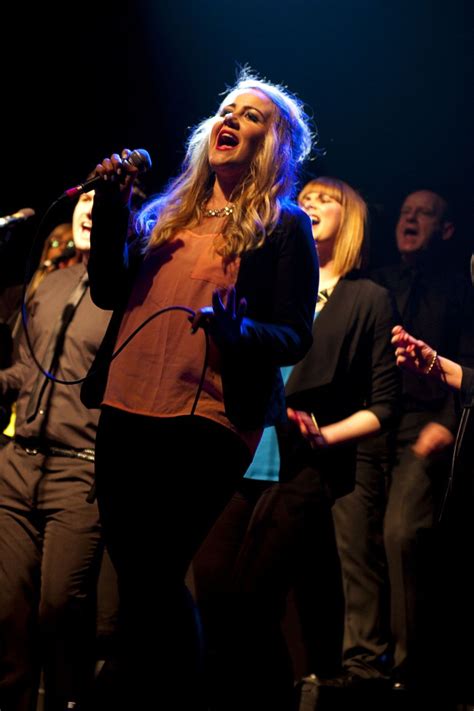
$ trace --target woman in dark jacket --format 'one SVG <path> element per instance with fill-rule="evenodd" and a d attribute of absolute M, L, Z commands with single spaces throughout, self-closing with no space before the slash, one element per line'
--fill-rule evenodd
<path fill-rule="evenodd" d="M 114 319 L 107 337 L 108 349 L 128 344 L 110 364 L 105 390 L 98 398 L 102 408 L 96 444 L 97 497 L 110 553 L 118 575 L 121 608 L 120 663 L 123 693 L 117 701 L 128 708 L 149 708 L 156 693 L 174 693 L 173 708 L 201 708 L 196 616 L 184 584 L 184 576 L 194 553 L 219 515 L 250 462 L 266 422 L 278 422 L 284 415 L 284 399 L 279 366 L 296 362 L 309 348 L 318 274 L 308 217 L 290 201 L 296 169 L 310 149 L 311 137 L 300 102 L 282 88 L 244 74 L 222 103 L 217 114 L 201 123 L 192 134 L 181 175 L 141 213 L 139 222 L 143 239 L 138 256 L 131 256 L 126 247 L 129 213 L 126 205 L 136 168 L 128 150 L 103 161 L 96 170 L 104 179 L 96 189 L 89 269 L 92 296 L 97 306 L 114 309 Z M 150 653 L 150 638 L 161 650 Z M 114 180 L 119 172 L 126 173 L 124 182 Z"/>
<path fill-rule="evenodd" d="M 225 668 L 232 669 L 237 681 L 231 699 L 222 686 L 216 692 L 213 709 L 270 708 L 283 711 L 292 707 L 293 671 L 279 625 L 288 590 L 309 564 L 320 571 L 320 587 L 331 596 L 340 590 L 340 572 L 331 511 L 334 500 L 354 487 L 357 441 L 381 430 L 394 416 L 399 383 L 390 340 L 393 321 L 391 303 L 386 290 L 360 276 L 357 270 L 362 257 L 367 209 L 361 197 L 345 182 L 332 178 L 320 178 L 307 184 L 299 195 L 299 202 L 310 217 L 320 263 L 320 285 L 313 327 L 313 345 L 305 357 L 293 368 L 282 369 L 291 421 L 278 426 L 279 451 L 273 431 L 267 429 L 247 475 L 195 559 L 194 566 L 198 598 L 214 651 L 211 673 L 213 680 L 225 680 Z M 305 420 L 304 409 L 312 414 L 311 443 L 303 437 L 295 424 Z M 340 620 L 331 627 L 335 639 L 343 618 L 343 610 L 337 610 Z M 320 609 L 319 620 L 328 617 L 329 609 Z M 268 481 L 279 476 L 279 484 Z"/>

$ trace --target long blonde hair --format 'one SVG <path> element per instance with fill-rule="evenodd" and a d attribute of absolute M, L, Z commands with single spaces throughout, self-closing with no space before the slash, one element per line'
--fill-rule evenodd
<path fill-rule="evenodd" d="M 303 187 L 298 196 L 298 203 L 301 204 L 307 194 L 314 192 L 326 194 L 341 204 L 343 211 L 341 222 L 335 239 L 334 256 L 334 268 L 337 273 L 343 276 L 355 268 L 361 267 L 365 257 L 367 223 L 368 219 L 367 205 L 361 195 L 345 182 L 336 178 L 323 176 L 310 181 Z"/>
<path fill-rule="evenodd" d="M 216 246 L 218 253 L 225 257 L 231 257 L 260 246 L 275 227 L 279 219 L 282 207 L 293 196 L 298 168 L 311 151 L 312 135 L 301 101 L 281 86 L 264 81 L 243 70 L 236 84 L 226 94 L 249 89 L 257 89 L 265 94 L 275 105 L 274 116 L 269 129 L 247 173 L 236 187 L 232 196 L 233 214 L 227 221 L 223 231 L 223 241 Z M 202 206 L 210 197 L 214 180 L 208 157 L 209 140 L 216 116 L 203 120 L 193 131 L 189 139 L 181 174 L 171 182 L 165 191 L 144 207 L 137 219 L 137 229 L 145 238 L 144 250 L 154 249 L 169 239 L 180 230 L 192 224 L 197 224 L 202 218 Z"/>

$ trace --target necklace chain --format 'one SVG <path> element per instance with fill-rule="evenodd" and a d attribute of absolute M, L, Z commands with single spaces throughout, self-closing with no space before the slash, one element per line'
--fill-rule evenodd
<path fill-rule="evenodd" d="M 203 215 L 206 217 L 226 217 L 230 216 L 233 212 L 234 206 L 231 202 L 225 206 L 221 208 L 211 209 L 205 209 L 203 206 Z"/>

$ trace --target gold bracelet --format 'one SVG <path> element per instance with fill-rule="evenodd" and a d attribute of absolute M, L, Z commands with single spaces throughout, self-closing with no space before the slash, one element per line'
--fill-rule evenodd
<path fill-rule="evenodd" d="M 434 367 L 436 362 L 437 362 L 437 358 L 438 356 L 437 351 L 434 351 L 433 354 L 432 359 L 427 369 L 424 374 L 428 376 Z"/>

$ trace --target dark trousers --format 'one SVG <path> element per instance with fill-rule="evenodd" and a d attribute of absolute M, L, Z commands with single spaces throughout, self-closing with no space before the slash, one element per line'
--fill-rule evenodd
<path fill-rule="evenodd" d="M 389 592 L 387 567 L 383 537 L 383 521 L 385 512 L 388 458 L 387 439 L 381 436 L 376 443 L 364 444 L 359 447 L 354 491 L 336 500 L 333 510 L 338 549 L 343 572 L 345 607 L 345 616 L 343 650 L 343 663 L 352 671 L 363 677 L 373 678 L 386 676 L 391 665 L 391 639 L 389 617 Z"/>
<path fill-rule="evenodd" d="M 46 699 L 45 704 L 47 711 L 62 711 L 68 701 L 81 702 L 90 690 L 94 669 L 95 612 L 95 594 L 98 566 L 101 550 L 101 537 L 97 506 L 85 501 L 93 480 L 92 464 L 83 461 L 59 457 L 46 458 L 41 454 L 29 455 L 11 442 L 0 453 L 0 708 L 4 711 L 31 711 L 35 710 L 40 668 L 44 670 Z"/>
<path fill-rule="evenodd" d="M 337 502 L 334 511 L 339 551 L 343 570 L 346 602 L 344 657 L 346 666 L 363 676 L 377 676 L 387 672 L 382 660 L 393 653 L 394 666 L 410 676 L 419 676 L 423 665 L 427 665 L 435 650 L 431 648 L 425 635 L 428 615 L 433 612 L 434 591 L 432 587 L 437 540 L 434 531 L 443 487 L 446 483 L 449 459 L 446 453 L 422 459 L 413 453 L 412 446 L 425 423 L 429 420 L 428 413 L 412 413 L 405 415 L 396 433 L 390 463 L 387 459 L 386 440 L 379 438 L 363 445 L 358 465 L 355 490 Z M 386 478 L 387 463 L 389 474 Z"/>
<path fill-rule="evenodd" d="M 117 572 L 120 598 L 117 683 L 112 697 L 101 701 L 100 708 L 145 708 L 172 696 L 174 709 L 200 708 L 202 664 L 198 614 L 183 580 L 194 554 L 226 504 L 248 465 L 250 457 L 247 449 L 238 436 L 219 424 L 200 417 L 153 418 L 130 414 L 111 408 L 104 408 L 100 419 L 96 444 L 96 467 L 97 493 L 107 546 Z"/>
<path fill-rule="evenodd" d="M 207 538 L 194 560 L 195 585 L 210 649 L 209 670 L 214 690 L 211 708 L 215 711 L 233 711 L 238 709 L 284 711 L 292 708 L 294 675 L 291 661 L 281 627 L 288 592 L 293 585 L 305 598 L 303 606 L 303 630 L 310 617 L 324 626 L 334 607 L 334 597 L 330 607 L 322 608 L 320 604 L 326 592 L 340 590 L 340 575 L 331 514 L 331 502 L 319 481 L 318 473 L 309 469 L 302 472 L 291 482 L 267 486 L 257 482 L 244 480 Z M 307 610 L 306 606 L 312 596 L 307 593 L 308 570 L 311 580 L 318 579 L 319 590 L 311 601 L 317 612 Z M 236 681 L 229 693 L 229 672 Z M 339 608 L 335 618 L 341 619 L 343 611 Z"/>
<path fill-rule="evenodd" d="M 389 572 L 391 603 L 391 628 L 394 641 L 394 663 L 396 668 L 405 669 L 408 677 L 424 673 L 424 669 L 439 651 L 426 644 L 423 633 L 436 614 L 433 605 L 435 598 L 432 586 L 434 572 L 437 566 L 436 555 L 437 540 L 435 530 L 442 496 L 448 476 L 450 451 L 424 458 L 419 457 L 413 453 L 411 446 L 426 420 L 415 417 L 406 416 L 398 432 L 395 464 L 390 473 L 387 504 L 384 521 L 384 540 Z"/>

